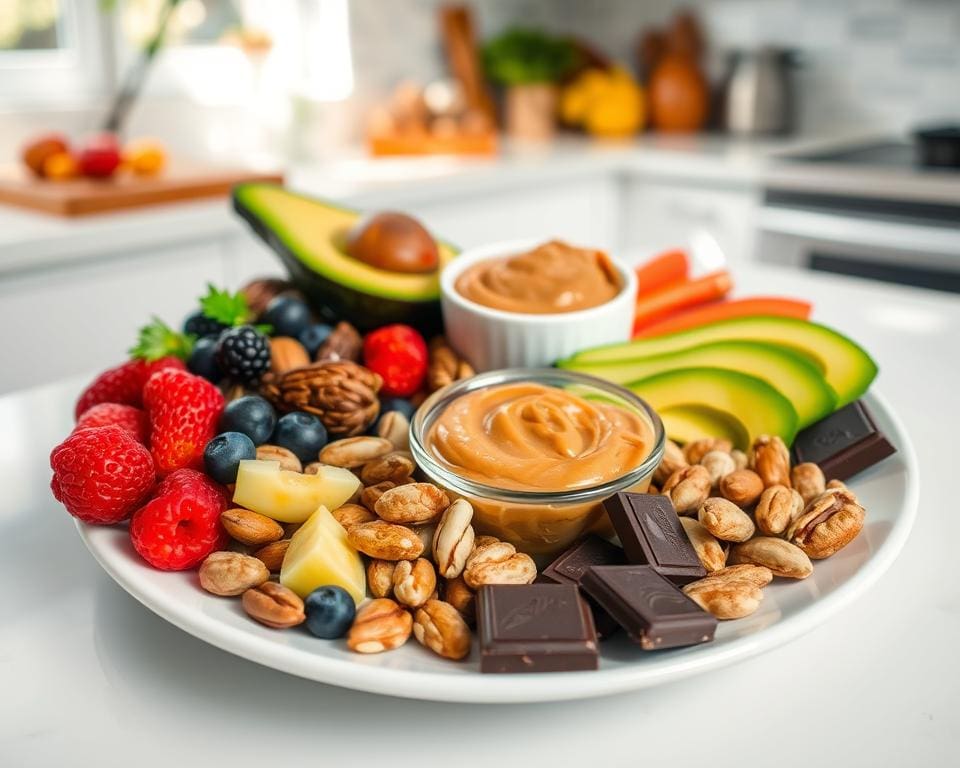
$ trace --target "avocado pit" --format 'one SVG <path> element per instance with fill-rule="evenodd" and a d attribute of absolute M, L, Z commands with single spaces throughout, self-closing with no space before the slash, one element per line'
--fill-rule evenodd
<path fill-rule="evenodd" d="M 347 233 L 344 248 L 348 255 L 371 266 L 388 271 L 404 273 L 427 273 L 436 271 L 439 264 L 439 253 L 436 243 L 427 230 L 413 217 L 398 212 L 381 212 L 362 217 Z"/>

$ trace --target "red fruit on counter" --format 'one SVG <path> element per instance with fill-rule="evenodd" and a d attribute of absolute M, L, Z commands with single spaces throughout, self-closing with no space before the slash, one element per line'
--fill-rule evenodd
<path fill-rule="evenodd" d="M 68 152 L 68 143 L 65 137 L 60 134 L 52 133 L 37 137 L 24 146 L 21 154 L 24 164 L 37 176 L 45 176 L 44 166 L 47 160 L 52 156 Z"/>
<path fill-rule="evenodd" d="M 420 390 L 423 385 L 428 369 L 428 355 L 427 346 L 422 336 L 410 326 L 398 324 L 383 327 L 368 334 L 364 340 L 363 353 L 365 366 L 380 375 L 384 381 L 379 394 L 386 396 L 408 397 Z"/>
<path fill-rule="evenodd" d="M 120 427 L 131 433 L 140 443 L 147 444 L 149 432 L 149 424 L 145 411 L 130 405 L 111 403 L 101 403 L 91 407 L 81 415 L 73 431 L 111 425 Z"/>
<path fill-rule="evenodd" d="M 54 497 L 64 505 L 70 514 L 87 523 L 96 524 L 114 524 L 126 518 L 144 502 L 155 483 L 154 463 L 149 451 L 126 430 L 118 426 L 109 425 L 82 429 L 72 434 L 51 452 L 50 463 L 54 473 L 50 485 Z"/>
<path fill-rule="evenodd" d="M 164 357 L 152 362 L 138 359 L 128 361 L 101 373 L 81 394 L 75 406 L 75 418 L 78 418 L 91 407 L 100 403 L 111 403 L 131 405 L 138 408 L 143 406 L 142 392 L 147 381 L 154 372 L 167 368 L 186 369 L 183 361 L 174 357 Z"/>
<path fill-rule="evenodd" d="M 132 544 L 137 552 L 153 567 L 163 570 L 183 570 L 196 566 L 211 553 L 225 547 L 228 537 L 220 522 L 220 515 L 228 508 L 228 497 L 224 488 L 200 472 L 189 469 L 181 469 L 172 473 L 158 485 L 154 497 L 133 514 L 129 530 Z"/>
<path fill-rule="evenodd" d="M 89 139 L 80 151 L 78 158 L 81 172 L 86 176 L 96 178 L 111 177 L 121 163 L 121 149 L 116 137 L 112 134 L 100 134 Z"/>
<path fill-rule="evenodd" d="M 203 378 L 179 369 L 164 369 L 150 377 L 143 389 L 143 401 L 149 418 L 151 450 L 159 476 L 163 476 L 183 468 L 202 469 L 203 452 L 207 442 L 215 436 L 219 419 L 225 404 L 224 397 L 218 388 Z"/>

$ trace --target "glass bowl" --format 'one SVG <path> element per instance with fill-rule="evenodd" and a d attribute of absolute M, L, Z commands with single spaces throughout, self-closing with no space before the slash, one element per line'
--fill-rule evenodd
<path fill-rule="evenodd" d="M 622 387 L 591 376 L 558 369 L 513 368 L 487 372 L 457 382 L 431 395 L 418 409 L 410 428 L 410 449 L 418 465 L 431 481 L 444 488 L 453 496 L 466 498 L 474 507 L 474 527 L 477 534 L 488 534 L 513 544 L 520 550 L 535 556 L 546 556 L 558 553 L 582 535 L 593 531 L 607 537 L 613 533 L 601 504 L 605 499 L 620 491 L 645 492 L 663 455 L 665 435 L 661 419 L 646 402 Z M 511 383 L 535 383 L 565 390 L 589 400 L 596 400 L 631 411 L 647 421 L 653 433 L 653 443 L 650 452 L 639 466 L 602 484 L 559 491 L 515 490 L 485 484 L 460 476 L 435 456 L 425 439 L 436 420 L 454 400 L 468 393 L 493 386 Z"/>

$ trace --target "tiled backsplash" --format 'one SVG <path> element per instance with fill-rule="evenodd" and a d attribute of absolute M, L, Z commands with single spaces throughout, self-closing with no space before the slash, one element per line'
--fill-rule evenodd
<path fill-rule="evenodd" d="M 711 69 L 716 77 L 723 71 L 723 53 L 734 47 L 773 44 L 794 48 L 801 54 L 802 64 L 797 71 L 800 131 L 818 133 L 852 130 L 897 131 L 923 121 L 960 118 L 960 2 L 950 0 L 686 0 L 475 0 L 474 5 L 483 36 L 515 23 L 538 25 L 557 31 L 576 31 L 620 59 L 632 62 L 635 42 L 642 26 L 661 23 L 677 8 L 691 5 L 701 14 L 712 45 Z M 437 0 L 350 0 L 358 101 L 366 103 L 405 75 L 424 81 L 443 73 L 442 53 L 436 34 Z"/>

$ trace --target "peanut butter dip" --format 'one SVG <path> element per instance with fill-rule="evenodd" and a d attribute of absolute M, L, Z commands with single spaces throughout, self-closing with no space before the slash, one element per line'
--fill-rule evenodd
<path fill-rule="evenodd" d="M 455 284 L 456 291 L 470 301 L 499 310 L 530 314 L 547 314 L 573 312 L 598 306 L 614 298 L 621 289 L 620 277 L 606 254 L 598 250 L 579 248 L 554 240 L 541 245 L 528 252 L 504 258 L 492 259 L 475 264 L 458 277 Z"/>
<path fill-rule="evenodd" d="M 511 383 L 493 386 L 462 395 L 444 409 L 426 435 L 426 446 L 439 462 L 460 476 L 483 484 L 510 490 L 553 492 L 593 487 L 622 476 L 641 465 L 653 449 L 654 435 L 652 427 L 640 414 L 607 403 L 590 401 L 564 390 L 535 383 Z"/>

